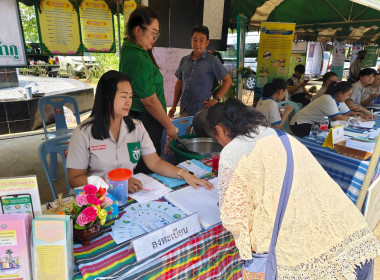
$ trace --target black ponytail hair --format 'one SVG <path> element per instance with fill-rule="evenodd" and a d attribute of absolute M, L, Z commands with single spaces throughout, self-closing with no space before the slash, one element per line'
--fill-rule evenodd
<path fill-rule="evenodd" d="M 331 83 L 325 93 L 325 94 L 329 94 L 329 95 L 333 96 L 337 93 L 339 92 L 343 92 L 344 93 L 348 91 L 352 88 L 352 84 L 346 81 L 341 81 L 343 82 L 331 82 Z"/>
<path fill-rule="evenodd" d="M 272 82 L 268 83 L 265 85 L 264 86 L 262 96 L 265 97 L 270 97 L 279 90 L 285 90 L 286 88 L 286 84 L 285 80 L 281 79 L 282 78 L 279 78 L 272 80 Z"/>
<path fill-rule="evenodd" d="M 267 121 L 264 115 L 258 111 L 251 107 L 249 107 L 244 104 L 239 100 L 234 98 L 229 98 L 224 102 L 218 103 L 210 108 L 209 109 L 206 117 L 210 130 L 214 133 L 216 132 L 215 125 L 221 124 L 231 132 L 227 135 L 232 139 L 236 138 L 235 137 L 243 135 L 249 137 L 251 132 L 258 133 L 258 126 L 263 126 L 268 127 Z"/>

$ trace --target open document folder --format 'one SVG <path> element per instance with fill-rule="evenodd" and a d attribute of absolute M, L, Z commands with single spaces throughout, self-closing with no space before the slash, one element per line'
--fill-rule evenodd
<path fill-rule="evenodd" d="M 165 200 L 166 199 L 188 215 L 195 213 L 198 213 L 199 218 L 201 224 L 203 228 L 209 228 L 221 222 L 220 217 L 220 213 L 218 204 L 219 200 L 217 189 L 217 178 L 212 178 L 214 179 L 208 180 L 216 187 L 212 190 L 207 190 L 206 188 L 202 187 L 198 190 L 190 186 L 184 188 L 170 193 L 165 196 Z"/>

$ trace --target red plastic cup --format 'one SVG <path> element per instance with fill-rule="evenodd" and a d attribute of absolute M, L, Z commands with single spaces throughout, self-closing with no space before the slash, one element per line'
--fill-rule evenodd
<path fill-rule="evenodd" d="M 213 171 L 218 172 L 219 162 L 220 157 L 220 153 L 218 152 L 214 152 L 211 154 L 212 158 L 212 167 Z"/>

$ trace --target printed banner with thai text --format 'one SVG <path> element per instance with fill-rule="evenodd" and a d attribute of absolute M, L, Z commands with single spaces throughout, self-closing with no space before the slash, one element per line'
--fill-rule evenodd
<path fill-rule="evenodd" d="M 294 23 L 280 23 L 262 22 L 260 29 L 260 39 L 258 56 L 257 60 L 258 62 L 256 78 L 257 76 L 257 87 L 262 89 L 266 83 L 270 82 L 275 78 L 281 78 L 286 80 L 288 76 L 288 71 L 289 67 L 294 35 L 295 25 Z"/>
<path fill-rule="evenodd" d="M 17 0 L 0 0 L 0 24 L 1 28 L 0 37 L 0 67 L 23 67 L 27 65 L 24 40 L 21 22 L 19 15 L 18 5 Z"/>
<path fill-rule="evenodd" d="M 41 0 L 39 4 L 35 6 L 37 16 L 39 33 L 40 37 L 41 53 L 48 55 L 52 54 L 69 55 L 82 55 L 82 47 L 78 11 L 72 1 L 68 0 Z"/>
<path fill-rule="evenodd" d="M 378 57 L 379 57 L 379 50 L 378 46 L 367 46 L 364 48 L 367 52 L 366 55 L 361 64 L 362 69 L 363 68 L 368 67 L 372 67 L 376 66 Z"/>
<path fill-rule="evenodd" d="M 335 41 L 334 44 L 333 55 L 332 62 L 331 71 L 336 73 L 338 77 L 339 80 L 341 80 L 343 76 L 344 64 L 345 59 L 346 41 Z"/>
<path fill-rule="evenodd" d="M 116 51 L 114 31 L 113 22 L 113 17 L 112 13 L 108 4 L 105 0 L 83 0 L 79 6 L 79 12 L 82 38 L 84 51 L 97 52 L 114 52 Z"/>

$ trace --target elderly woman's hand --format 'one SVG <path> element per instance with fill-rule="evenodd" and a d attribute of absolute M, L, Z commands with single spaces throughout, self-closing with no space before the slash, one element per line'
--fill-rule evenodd
<path fill-rule="evenodd" d="M 200 186 L 202 186 L 209 190 L 214 189 L 214 186 L 208 181 L 204 179 L 199 178 L 187 172 L 182 172 L 182 176 L 188 185 L 189 185 L 195 188 L 195 189 L 199 189 Z"/>

